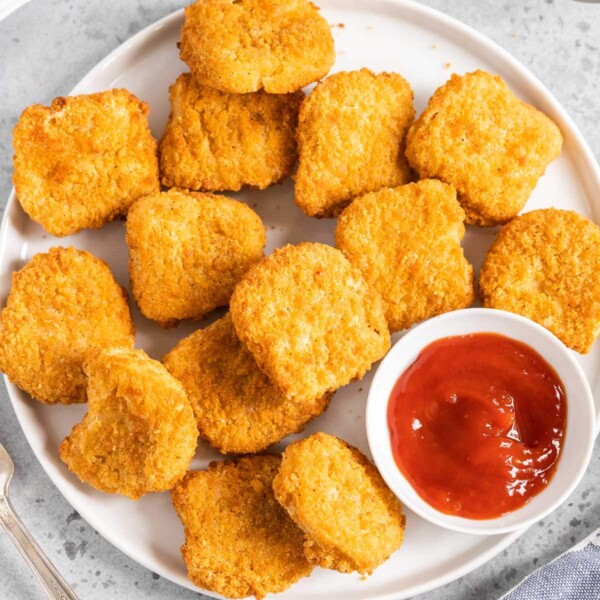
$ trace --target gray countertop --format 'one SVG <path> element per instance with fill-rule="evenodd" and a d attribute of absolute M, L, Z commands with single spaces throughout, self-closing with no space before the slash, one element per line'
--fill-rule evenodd
<path fill-rule="evenodd" d="M 23 107 L 36 102 L 47 103 L 54 97 L 66 93 L 89 69 L 132 34 L 186 3 L 174 0 L 34 0 L 0 23 L 0 204 L 3 209 L 11 187 L 12 162 L 11 130 Z M 581 129 L 598 159 L 600 155 L 600 5 L 578 3 L 570 0 L 427 0 L 424 3 L 453 15 L 498 42 L 534 72 L 561 101 Z M 0 384 L 0 439 L 16 462 L 16 474 L 11 490 L 15 508 L 43 548 L 82 599 L 126 598 L 132 600 L 151 598 L 190 599 L 200 597 L 144 569 L 116 550 L 78 516 L 49 480 L 29 448 L 10 405 L 4 386 Z M 517 542 L 481 568 L 442 589 L 420 596 L 420 600 L 494 600 L 536 567 L 554 558 L 600 525 L 600 448 L 598 444 L 587 475 L 566 504 L 525 533 Z M 42 592 L 7 537 L 0 534 L 0 598 L 19 600 L 40 597 Z"/>

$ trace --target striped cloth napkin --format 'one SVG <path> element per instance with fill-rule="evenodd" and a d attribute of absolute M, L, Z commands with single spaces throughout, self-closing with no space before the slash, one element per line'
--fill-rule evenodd
<path fill-rule="evenodd" d="M 500 600 L 600 600 L 600 528 L 581 542 L 551 562 L 537 569 L 504 596 Z"/>

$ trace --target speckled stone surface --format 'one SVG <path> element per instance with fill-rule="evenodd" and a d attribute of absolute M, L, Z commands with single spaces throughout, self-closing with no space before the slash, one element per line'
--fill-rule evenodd
<path fill-rule="evenodd" d="M 11 187 L 11 130 L 21 110 L 30 103 L 48 103 L 53 97 L 65 93 L 104 56 L 137 31 L 185 3 L 173 0 L 35 0 L 0 23 L 0 203 L 3 208 Z M 597 157 L 600 153 L 600 5 L 578 3 L 570 0 L 425 0 L 426 4 L 455 16 L 498 42 L 538 75 L 565 106 L 583 132 Z M 115 598 L 133 600 L 152 598 L 188 599 L 202 597 L 177 586 L 140 567 L 106 542 L 74 512 L 49 480 L 28 447 L 10 405 L 4 386 L 0 384 L 0 439 L 16 462 L 16 474 L 11 490 L 13 504 L 46 553 L 84 600 Z M 600 525 L 600 445 L 598 445 L 587 475 L 566 504 L 525 533 L 517 542 L 480 569 L 439 590 L 420 596 L 418 600 L 494 600 L 542 563 L 548 562 Z M 0 598 L 19 600 L 43 597 L 38 586 L 8 538 L 0 533 Z"/>

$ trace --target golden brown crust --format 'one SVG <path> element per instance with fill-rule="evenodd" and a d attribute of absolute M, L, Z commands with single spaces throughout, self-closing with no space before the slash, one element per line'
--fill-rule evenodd
<path fill-rule="evenodd" d="M 332 435 L 318 433 L 289 445 L 284 453 L 281 466 L 273 484 L 275 496 L 295 522 L 306 533 L 305 554 L 313 564 L 343 572 L 357 571 L 363 574 L 369 574 L 399 548 L 403 541 L 405 524 L 401 503 L 390 490 L 373 464 L 358 450 Z"/>
<path fill-rule="evenodd" d="M 465 258 L 460 244 L 465 232 L 464 213 L 456 199 L 456 192 L 452 187 L 436 180 L 424 180 L 393 189 L 388 188 L 356 198 L 340 215 L 335 232 L 336 245 L 382 296 L 390 331 L 399 331 L 438 314 L 470 306 L 474 300 L 473 279 L 473 268 Z"/>
<path fill-rule="evenodd" d="M 147 121 L 148 105 L 126 90 L 118 89 L 93 94 L 54 99 L 50 106 L 33 105 L 25 109 L 14 128 L 13 139 L 15 153 L 13 179 L 19 201 L 27 214 L 53 235 L 62 237 L 86 228 L 98 228 L 119 216 L 126 214 L 131 204 L 139 197 L 159 191 L 159 186 L 156 142 L 151 134 Z"/>
<path fill-rule="evenodd" d="M 231 598 L 243 598 L 253 594 L 258 600 L 268 593 L 282 592 L 301 578 L 309 575 L 313 568 L 303 555 L 303 535 L 273 497 L 272 482 L 281 462 L 280 456 L 264 455 L 242 458 L 234 462 L 213 462 L 206 471 L 191 471 L 172 491 L 173 504 L 184 526 L 186 538 L 182 550 L 189 577 L 196 585 Z"/>
<path fill-rule="evenodd" d="M 12 286 L 5 307 L 0 315 L 0 368 L 12 382 L 35 398 L 45 403 L 81 403 L 86 401 L 86 384 L 82 366 L 88 352 L 93 347 L 118 346 L 133 347 L 135 331 L 129 310 L 126 293 L 115 281 L 107 264 L 90 253 L 72 248 L 53 247 L 47 253 L 35 255 L 24 267 L 12 275 Z"/>
<path fill-rule="evenodd" d="M 257 453 L 278 442 L 287 435 L 301 431 L 308 421 L 321 414 L 329 405 L 329 396 L 321 397 L 315 401 L 297 402 L 288 399 L 279 392 L 259 369 L 254 359 L 238 339 L 229 314 L 206 328 L 198 331 L 183 340 L 163 358 L 163 362 L 170 373 L 182 383 L 192 404 L 201 436 L 223 453 Z"/>
<path fill-rule="evenodd" d="M 479 279 L 480 293 L 485 306 L 514 312 L 537 322 L 551 331 L 569 347 L 581 353 L 588 353 L 600 331 L 600 227 L 575 212 L 550 208 L 530 212 L 518 217 L 503 227 L 487 254 Z"/>
<path fill-rule="evenodd" d="M 282 393 L 295 402 L 315 400 L 364 375 L 375 361 L 383 357 L 390 346 L 390 338 L 380 296 L 363 278 L 338 249 L 318 243 L 303 243 L 297 246 L 288 245 L 266 258 L 248 272 L 236 288 L 230 302 L 231 315 L 238 336 L 254 357 L 258 365 Z"/>
<path fill-rule="evenodd" d="M 265 229 L 258 215 L 245 204 L 222 196 L 173 189 L 166 192 L 140 199 L 131 209 L 127 219 L 127 242 L 130 251 L 129 268 L 132 292 L 143 314 L 163 326 L 171 326 L 186 318 L 200 319 L 213 309 L 227 304 L 235 286 L 248 269 L 262 258 L 266 239 Z"/>
<path fill-rule="evenodd" d="M 85 372 L 88 378 L 88 412 L 61 444 L 60 456 L 70 470 L 83 481 L 104 492 L 121 494 L 136 499 L 147 493 L 170 490 L 184 475 L 195 452 L 198 434 L 192 410 L 181 384 L 173 378 L 159 362 L 151 359 L 141 350 L 125 348 L 110 348 L 91 353 L 85 365 Z"/>
<path fill-rule="evenodd" d="M 410 129 L 407 138 L 406 155 L 411 165 L 422 178 L 437 178 L 455 187 L 469 223 L 482 226 L 491 226 L 505 223 L 514 217 L 523 207 L 549 163 L 561 154 L 562 136 L 557 125 L 545 115 L 516 97 L 501 78 L 482 71 L 476 71 L 465 75 L 454 75 L 433 94 L 426 109 Z"/>
<path fill-rule="evenodd" d="M 226 190 L 237 191 L 245 185 L 263 189 L 283 179 L 292 172 L 296 159 L 296 143 L 295 136 L 299 107 L 304 96 L 302 92 L 276 95 L 259 92 L 247 94 L 229 94 L 198 84 L 190 74 L 181 74 L 170 90 L 171 112 L 159 150 L 162 183 L 169 188 L 174 186 L 197 190 L 221 191 Z"/>
<path fill-rule="evenodd" d="M 306 0 L 200 0 L 185 8 L 185 18 L 181 36 L 180 55 L 200 83 L 226 92 L 239 94 L 257 91 L 263 88 L 269 93 L 278 94 L 296 91 L 326 75 L 335 60 L 334 42 L 328 23 L 319 13 L 318 7 Z"/>
<path fill-rule="evenodd" d="M 298 129 L 299 159 L 295 190 L 295 203 L 309 216 L 334 217 L 357 196 L 386 187 L 394 187 L 411 182 L 412 175 L 404 154 L 405 135 L 414 118 L 413 93 L 408 83 L 397 73 L 383 73 L 376 75 L 366 68 L 358 71 L 336 73 L 319 84 L 301 105 Z"/>

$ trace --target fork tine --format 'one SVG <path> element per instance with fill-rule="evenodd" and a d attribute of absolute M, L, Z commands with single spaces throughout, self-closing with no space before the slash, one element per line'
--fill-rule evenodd
<path fill-rule="evenodd" d="M 7 495 L 9 485 L 14 472 L 14 464 L 10 456 L 2 444 L 0 442 L 0 497 Z"/>

